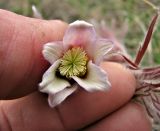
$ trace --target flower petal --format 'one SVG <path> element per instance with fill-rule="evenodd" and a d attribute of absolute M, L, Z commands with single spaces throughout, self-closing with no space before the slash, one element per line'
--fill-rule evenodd
<path fill-rule="evenodd" d="M 42 93 L 43 92 L 51 94 L 54 94 L 64 89 L 65 88 L 70 86 L 70 83 L 67 81 L 63 79 L 61 79 L 57 77 L 56 76 L 56 71 L 60 63 L 60 60 L 57 60 L 44 74 L 42 80 L 42 81 L 39 85 L 39 89 Z"/>
<path fill-rule="evenodd" d="M 74 87 L 66 88 L 63 90 L 55 94 L 49 94 L 48 101 L 48 102 L 50 106 L 50 107 L 54 107 L 62 102 L 70 95 L 77 89 L 77 86 L 72 86 Z"/>
<path fill-rule="evenodd" d="M 92 54 L 93 58 L 93 62 L 97 65 L 101 64 L 100 63 L 103 59 L 106 54 L 110 51 L 111 51 L 112 47 L 113 49 L 113 45 L 112 41 L 110 41 L 106 39 L 98 39 L 95 44 L 94 48 L 91 52 L 91 49 L 90 51 Z"/>
<path fill-rule="evenodd" d="M 90 61 L 88 63 L 87 72 L 88 70 L 87 75 L 85 78 L 80 78 L 76 76 L 71 77 L 81 86 L 81 87 L 90 92 L 98 90 L 105 91 L 103 90 L 109 89 L 109 88 L 111 85 L 107 78 L 107 76 L 106 72 L 96 65 L 94 64 Z"/>
<path fill-rule="evenodd" d="M 52 64 L 58 59 L 62 56 L 63 52 L 63 46 L 62 42 L 58 41 L 57 42 L 53 42 L 45 44 L 44 47 L 43 51 L 42 52 L 45 59 L 51 63 L 49 64 Z"/>
<path fill-rule="evenodd" d="M 74 46 L 79 46 L 84 47 L 90 43 L 93 43 L 96 39 L 96 35 L 93 25 L 90 24 L 84 21 L 80 21 L 78 20 L 74 22 L 69 25 L 68 29 L 65 34 L 63 40 L 65 50 L 66 49 L 67 49 Z"/>

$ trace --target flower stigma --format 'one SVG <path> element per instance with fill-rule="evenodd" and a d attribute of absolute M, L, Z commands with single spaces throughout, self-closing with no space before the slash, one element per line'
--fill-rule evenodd
<path fill-rule="evenodd" d="M 71 78 L 73 76 L 83 77 L 86 73 L 87 69 L 87 66 L 88 58 L 85 51 L 82 48 L 78 47 L 74 47 L 70 49 L 69 49 L 63 56 L 61 60 L 61 62 L 59 68 L 58 68 L 61 75 L 66 77 L 67 78 Z"/>

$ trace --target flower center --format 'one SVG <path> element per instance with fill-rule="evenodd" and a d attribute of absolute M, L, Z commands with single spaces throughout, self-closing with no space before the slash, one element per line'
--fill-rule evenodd
<path fill-rule="evenodd" d="M 59 67 L 59 71 L 61 75 L 67 77 L 67 78 L 71 78 L 73 76 L 77 76 L 81 77 L 85 75 L 86 72 L 88 59 L 86 54 L 84 50 L 82 48 L 78 47 L 75 47 L 71 49 L 66 52 L 63 57 L 61 61 L 61 63 Z"/>

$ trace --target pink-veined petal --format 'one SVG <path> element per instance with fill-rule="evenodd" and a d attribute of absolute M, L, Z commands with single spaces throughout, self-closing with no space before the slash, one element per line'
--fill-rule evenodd
<path fill-rule="evenodd" d="M 80 46 L 86 48 L 84 47 L 91 43 L 94 43 L 96 39 L 96 33 L 94 29 L 93 25 L 90 24 L 84 21 L 80 21 L 78 20 L 70 24 L 65 34 L 63 40 L 65 50 L 66 49 L 67 49 L 74 46 L 74 47 L 76 46 Z"/>
<path fill-rule="evenodd" d="M 54 107 L 61 103 L 70 95 L 77 89 L 77 88 L 76 84 L 75 86 L 69 88 L 65 88 L 65 89 L 61 91 L 56 93 L 57 94 L 50 94 L 49 93 L 48 102 L 50 106 L 50 107 Z"/>
<path fill-rule="evenodd" d="M 106 72 L 96 65 L 94 64 L 90 61 L 89 60 L 87 67 L 87 73 L 85 78 L 82 78 L 75 76 L 72 77 L 81 87 L 90 92 L 100 90 L 98 91 L 103 91 L 109 89 L 109 88 L 111 85 L 107 78 L 107 76 Z"/>
<path fill-rule="evenodd" d="M 70 83 L 67 81 L 63 79 L 61 79 L 57 77 L 56 76 L 56 71 L 60 63 L 60 60 L 57 60 L 44 74 L 43 76 L 42 81 L 39 85 L 39 89 L 42 93 L 43 92 L 50 94 L 54 94 L 64 89 L 65 88 L 70 86 Z"/>
<path fill-rule="evenodd" d="M 63 46 L 62 42 L 58 41 L 56 42 L 51 42 L 44 45 L 44 49 L 43 49 L 42 53 L 45 59 L 51 63 L 49 64 L 52 64 L 63 55 Z"/>
<path fill-rule="evenodd" d="M 113 49 L 113 45 L 112 41 L 105 39 L 98 39 L 96 42 L 94 47 L 92 51 L 90 50 L 92 54 L 93 60 L 93 62 L 97 65 L 101 64 L 100 63 L 104 58 L 106 54 L 110 51 L 111 51 L 112 47 Z"/>

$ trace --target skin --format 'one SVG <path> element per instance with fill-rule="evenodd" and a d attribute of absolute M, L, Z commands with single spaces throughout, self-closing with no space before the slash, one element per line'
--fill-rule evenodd
<path fill-rule="evenodd" d="M 52 41 L 62 40 L 65 31 L 68 25 L 67 24 L 57 20 L 47 21 L 24 17 L 4 10 L 0 10 L 0 87 L 0 130 L 3 131 L 40 131 L 56 131 L 79 130 L 81 129 L 89 131 L 97 131 L 101 130 L 116 131 L 151 131 L 151 125 L 144 109 L 138 104 L 130 101 L 130 100 L 134 93 L 136 85 L 135 79 L 132 73 L 121 65 L 116 63 L 108 62 L 102 63 L 101 67 L 108 73 L 108 77 L 113 87 L 108 92 L 99 92 L 89 93 L 80 88 L 74 94 L 69 97 L 60 105 L 55 108 L 49 108 L 47 101 L 47 95 L 38 92 L 38 84 L 41 80 L 42 75 L 49 65 L 43 58 L 41 53 L 43 44 Z"/>

